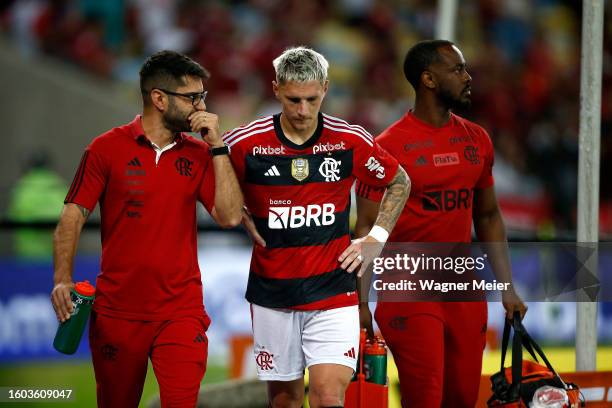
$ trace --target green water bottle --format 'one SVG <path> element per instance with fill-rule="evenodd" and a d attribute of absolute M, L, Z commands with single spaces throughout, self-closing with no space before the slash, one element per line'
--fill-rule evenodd
<path fill-rule="evenodd" d="M 74 354 L 78 347 L 81 339 L 94 301 L 95 293 L 95 288 L 87 281 L 76 283 L 74 289 L 71 290 L 71 298 L 73 306 L 73 311 L 70 318 L 59 325 L 53 344 L 54 348 L 58 351 L 65 354 Z"/>
<path fill-rule="evenodd" d="M 375 338 L 374 341 L 366 343 L 364 351 L 364 361 L 365 381 L 385 385 L 387 381 L 387 351 L 386 346 L 383 340 L 379 338 Z"/>

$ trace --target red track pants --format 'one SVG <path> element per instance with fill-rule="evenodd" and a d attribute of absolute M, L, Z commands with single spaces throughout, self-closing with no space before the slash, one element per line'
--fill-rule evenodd
<path fill-rule="evenodd" d="M 98 314 L 92 313 L 90 324 L 90 345 L 97 386 L 97 399 L 98 407 L 120 408 L 125 407 L 136 408 L 139 404 L 150 358 L 159 384 L 162 407 L 195 407 L 201 380 L 205 374 L 208 348 L 208 342 L 205 332 L 210 321 L 207 316 L 189 316 L 161 322 L 124 320 Z"/>
<path fill-rule="evenodd" d="M 477 400 L 482 363 L 482 355 L 486 340 L 487 308 L 486 302 L 415 302 L 407 303 L 385 302 L 378 304 L 375 314 L 376 321 L 392 353 L 398 369 L 402 401 L 402 407 L 437 408 L 443 407 L 464 408 L 473 408 Z"/>

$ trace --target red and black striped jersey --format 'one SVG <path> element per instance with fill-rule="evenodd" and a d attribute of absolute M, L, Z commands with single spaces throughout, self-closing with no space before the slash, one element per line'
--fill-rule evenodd
<path fill-rule="evenodd" d="M 245 195 L 245 201 L 259 232 L 266 242 L 266 247 L 255 245 L 252 256 L 246 297 L 248 301 L 266 307 L 308 310 L 327 309 L 357 304 L 355 276 L 341 269 L 338 257 L 350 243 L 349 228 L 350 192 L 355 177 L 373 186 L 387 186 L 396 174 L 398 163 L 394 158 L 376 144 L 372 136 L 360 126 L 352 125 L 343 120 L 319 113 L 317 130 L 306 143 L 299 145 L 292 142 L 284 135 L 280 123 L 280 114 L 265 117 L 226 133 L 223 140 L 231 147 L 231 158 Z"/>

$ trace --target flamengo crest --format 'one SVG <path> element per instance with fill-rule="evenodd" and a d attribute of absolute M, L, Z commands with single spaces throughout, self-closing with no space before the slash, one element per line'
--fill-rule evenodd
<path fill-rule="evenodd" d="M 341 161 L 329 157 L 325 158 L 319 168 L 319 173 L 324 177 L 326 182 L 334 182 L 340 180 L 339 171 L 340 173 L 340 167 Z"/>

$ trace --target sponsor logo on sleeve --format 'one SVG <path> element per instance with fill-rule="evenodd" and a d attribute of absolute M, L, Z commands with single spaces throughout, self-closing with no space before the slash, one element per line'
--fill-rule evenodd
<path fill-rule="evenodd" d="M 369 171 L 374 172 L 376 177 L 379 179 L 383 179 L 385 176 L 385 168 L 381 165 L 379 161 L 373 157 L 369 157 L 368 161 L 366 162 L 365 166 Z"/>

